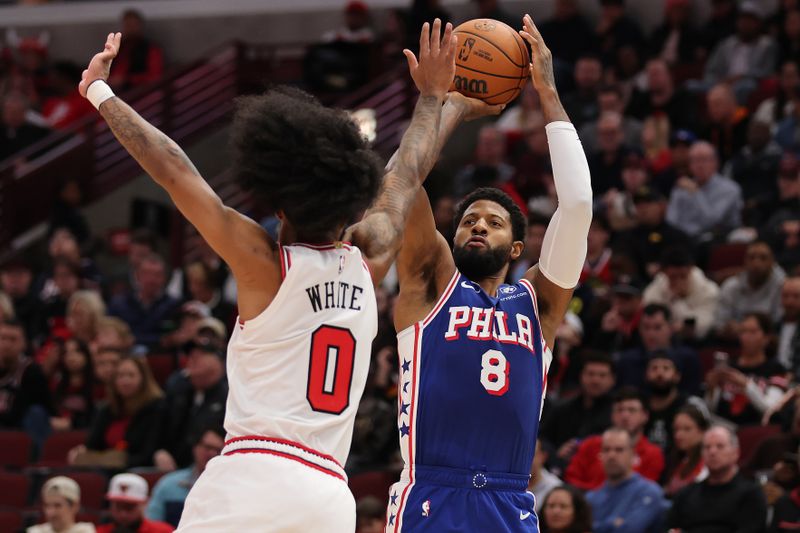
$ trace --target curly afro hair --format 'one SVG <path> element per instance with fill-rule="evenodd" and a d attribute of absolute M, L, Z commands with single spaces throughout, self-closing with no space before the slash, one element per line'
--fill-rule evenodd
<path fill-rule="evenodd" d="M 519 207 L 508 194 L 499 189 L 487 187 L 483 187 L 475 190 L 464 198 L 458 206 L 453 221 L 454 231 L 456 231 L 467 209 L 474 203 L 481 200 L 486 200 L 494 202 L 498 204 L 506 210 L 510 215 L 512 227 L 513 241 L 524 241 L 527 225 L 527 221 Z"/>
<path fill-rule="evenodd" d="M 300 239 L 315 242 L 335 239 L 333 232 L 341 225 L 356 221 L 377 196 L 384 170 L 379 157 L 371 150 L 355 124 L 344 111 L 324 107 L 312 96 L 296 88 L 279 86 L 262 95 L 238 98 L 232 129 L 235 174 L 242 188 L 255 194 L 270 210 L 282 210 Z"/>

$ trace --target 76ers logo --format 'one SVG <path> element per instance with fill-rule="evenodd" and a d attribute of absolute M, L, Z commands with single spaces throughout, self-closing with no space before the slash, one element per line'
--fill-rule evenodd
<path fill-rule="evenodd" d="M 458 59 L 461 61 L 467 61 L 472 50 L 476 42 L 475 38 L 469 37 L 464 42 L 459 52 Z"/>

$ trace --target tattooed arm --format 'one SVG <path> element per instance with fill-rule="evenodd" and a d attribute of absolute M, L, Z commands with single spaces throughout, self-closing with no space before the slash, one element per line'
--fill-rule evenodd
<path fill-rule="evenodd" d="M 137 161 L 148 175 L 168 192 L 178 209 L 196 228 L 213 249 L 230 265 L 240 284 L 255 286 L 268 292 L 272 288 L 276 289 L 280 279 L 280 266 L 273 251 L 274 244 L 263 229 L 250 219 L 223 205 L 220 199 L 200 175 L 195 167 L 178 145 L 163 133 L 143 119 L 138 113 L 116 96 L 103 100 L 98 109 L 118 140 Z M 118 50 L 121 34 L 110 34 L 103 52 L 96 54 L 83 74 L 79 89 L 83 96 L 87 96 L 87 89 L 92 82 L 107 79 L 111 62 Z M 274 277 L 264 274 L 264 268 L 277 271 L 275 288 L 268 282 L 265 288 L 264 281 Z"/>

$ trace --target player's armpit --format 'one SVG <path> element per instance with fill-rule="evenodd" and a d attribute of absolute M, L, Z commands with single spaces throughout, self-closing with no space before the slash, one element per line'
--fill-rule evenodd
<path fill-rule="evenodd" d="M 547 278 L 540 270 L 538 264 L 527 271 L 524 278 L 529 280 L 536 290 L 539 318 L 543 336 L 548 346 L 553 347 L 557 330 L 563 319 L 573 295 L 574 289 L 564 289 Z"/>

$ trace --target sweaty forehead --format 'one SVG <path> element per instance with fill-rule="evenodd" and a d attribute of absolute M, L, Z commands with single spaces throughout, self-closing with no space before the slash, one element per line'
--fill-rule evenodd
<path fill-rule="evenodd" d="M 463 215 L 462 219 L 470 215 L 481 217 L 497 216 L 505 220 L 510 221 L 510 213 L 498 203 L 488 200 L 477 200 L 468 206 Z"/>

